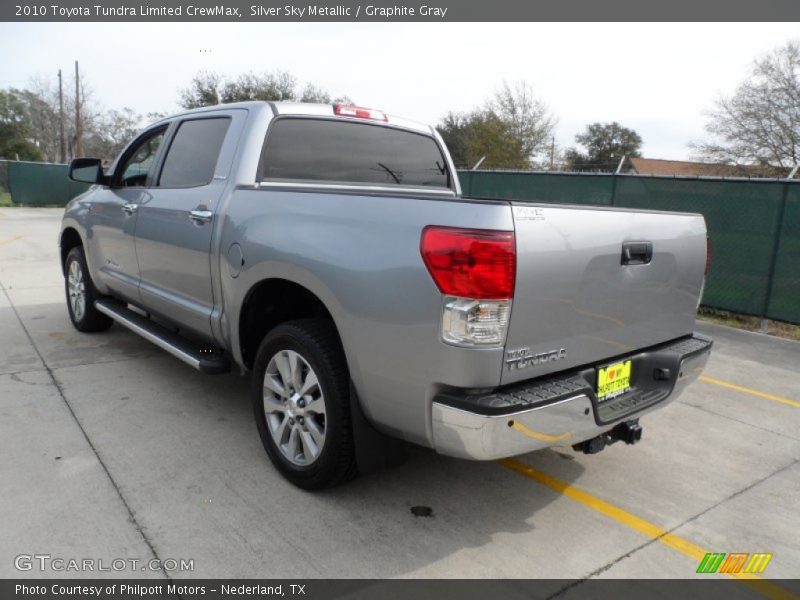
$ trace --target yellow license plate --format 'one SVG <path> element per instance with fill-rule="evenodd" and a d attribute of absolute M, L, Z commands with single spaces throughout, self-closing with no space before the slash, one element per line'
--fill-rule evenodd
<path fill-rule="evenodd" d="M 620 394 L 630 388 L 630 384 L 632 367 L 632 361 L 628 360 L 623 362 L 613 364 L 598 370 L 597 387 L 597 399 L 602 399 L 612 397 Z"/>

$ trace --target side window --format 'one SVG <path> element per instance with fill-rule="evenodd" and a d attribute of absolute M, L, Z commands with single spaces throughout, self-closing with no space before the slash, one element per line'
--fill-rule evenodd
<path fill-rule="evenodd" d="M 130 152 L 119 170 L 119 184 L 126 187 L 137 186 L 145 186 L 148 173 L 153 163 L 159 147 L 163 141 L 166 130 L 166 127 L 146 135 Z"/>
<path fill-rule="evenodd" d="M 181 123 L 171 143 L 164 162 L 158 185 L 164 187 L 193 187 L 207 185 L 212 181 L 221 148 L 230 123 L 230 117 L 187 120 Z"/>

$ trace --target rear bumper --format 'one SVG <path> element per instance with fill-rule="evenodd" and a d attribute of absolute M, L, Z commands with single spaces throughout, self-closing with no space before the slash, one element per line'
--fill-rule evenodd
<path fill-rule="evenodd" d="M 692 382 L 697 379 L 705 366 L 711 350 L 712 340 L 698 334 L 555 377 L 533 380 L 483 393 L 472 393 L 456 390 L 443 391 L 434 398 L 432 409 L 434 447 L 440 454 L 477 460 L 489 460 L 522 454 L 552 446 L 570 446 L 608 432 L 619 422 L 640 416 L 672 401 Z M 596 368 L 621 359 L 633 359 L 634 368 L 631 381 L 632 388 L 616 398 L 599 402 L 594 393 L 596 382 Z"/>

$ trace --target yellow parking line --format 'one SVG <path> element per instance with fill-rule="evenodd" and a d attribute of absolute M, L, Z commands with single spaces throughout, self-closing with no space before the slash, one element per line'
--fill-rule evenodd
<path fill-rule="evenodd" d="M 0 246 L 4 246 L 22 238 L 22 235 L 18 235 L 11 238 L 5 240 L 1 240 L 0 242 Z"/>
<path fill-rule="evenodd" d="M 620 508 L 585 491 L 549 475 L 515 459 L 502 459 L 500 464 L 598 512 L 620 523 L 685 555 L 699 564 L 708 551 L 685 539 Z M 775 584 L 763 579 L 754 574 L 733 573 L 728 576 L 741 580 L 766 597 L 775 600 L 797 600 L 797 596 Z"/>
<path fill-rule="evenodd" d="M 699 379 L 702 381 L 718 385 L 737 391 L 768 399 L 795 407 L 800 409 L 800 402 L 792 400 L 775 395 L 744 387 L 718 379 L 704 375 L 701 375 Z"/>

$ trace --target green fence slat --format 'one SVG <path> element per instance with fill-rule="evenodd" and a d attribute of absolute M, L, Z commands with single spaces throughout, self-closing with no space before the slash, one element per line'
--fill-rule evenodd
<path fill-rule="evenodd" d="M 770 318 L 795 323 L 800 323 L 800 185 L 796 184 L 788 185 L 785 211 L 783 221 L 772 285 L 772 293 L 766 316 Z"/>

